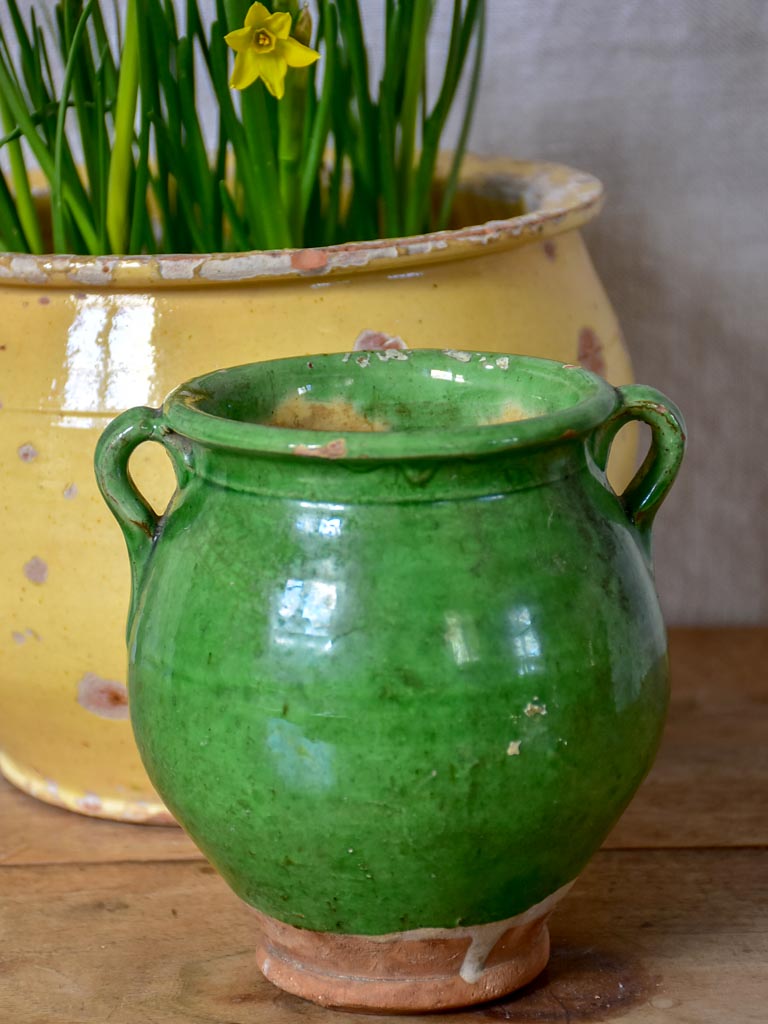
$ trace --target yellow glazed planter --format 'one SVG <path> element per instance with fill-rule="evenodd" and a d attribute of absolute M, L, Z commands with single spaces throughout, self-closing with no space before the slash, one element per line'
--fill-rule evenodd
<path fill-rule="evenodd" d="M 618 385 L 631 381 L 631 368 L 617 322 L 578 231 L 599 212 L 603 188 L 592 176 L 558 165 L 468 159 L 459 202 L 458 223 L 476 225 L 424 236 L 304 250 L 223 255 L 114 258 L 0 255 L 0 469 L 4 483 L 0 509 L 3 544 L 0 550 L 0 768 L 9 780 L 36 797 L 88 814 L 131 821 L 160 822 L 171 820 L 143 773 L 130 731 L 125 680 L 124 626 L 129 596 L 123 543 L 98 494 L 91 465 L 96 441 L 109 420 L 128 406 L 159 405 L 170 388 L 211 368 L 288 356 L 396 345 L 524 353 L 585 365 Z M 144 445 L 133 465 L 145 493 L 161 508 L 170 493 L 172 474 L 161 450 Z M 634 439 L 622 434 L 615 446 L 613 473 L 617 483 L 630 478 L 634 463 Z"/>

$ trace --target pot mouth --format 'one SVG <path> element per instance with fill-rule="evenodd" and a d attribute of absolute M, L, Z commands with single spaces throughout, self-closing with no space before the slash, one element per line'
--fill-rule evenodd
<path fill-rule="evenodd" d="M 351 461 L 430 460 L 464 456 L 483 456 L 511 450 L 537 448 L 575 440 L 591 432 L 617 408 L 618 394 L 604 379 L 582 368 L 535 357 L 484 352 L 395 349 L 289 358 L 218 370 L 184 384 L 169 395 L 163 407 L 165 422 L 176 433 L 209 447 L 265 455 Z"/>
<path fill-rule="evenodd" d="M 470 225 L 414 236 L 378 239 L 320 247 L 232 253 L 102 256 L 0 254 L 0 284 L 71 288 L 147 288 L 230 285 L 291 279 L 315 278 L 376 270 L 409 273 L 422 264 L 465 258 L 479 253 L 512 248 L 577 228 L 595 217 L 603 204 L 603 187 L 597 177 L 561 164 L 469 156 L 465 159 L 457 200 L 464 210 L 462 221 Z"/>

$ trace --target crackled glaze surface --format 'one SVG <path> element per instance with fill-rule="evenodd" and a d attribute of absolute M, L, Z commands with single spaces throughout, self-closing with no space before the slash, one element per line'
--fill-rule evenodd
<path fill-rule="evenodd" d="M 631 370 L 618 325 L 577 230 L 599 210 L 602 189 L 596 179 L 564 167 L 497 160 L 470 161 L 461 198 L 461 223 L 477 225 L 425 237 L 283 253 L 97 259 L 0 255 L 0 470 L 6 483 L 0 505 L 4 542 L 0 555 L 0 768 L 20 786 L 84 813 L 152 820 L 163 811 L 140 766 L 126 719 L 124 655 L 121 636 L 128 598 L 119 543 L 104 514 L 92 479 L 91 462 L 97 437 L 111 417 L 133 404 L 158 404 L 174 385 L 210 368 L 296 354 L 371 349 L 398 351 L 403 346 L 528 352 L 598 368 L 616 385 L 631 380 Z M 133 467 L 156 506 L 162 509 L 171 490 L 170 471 L 161 451 L 141 449 Z M 104 716 L 102 696 L 91 707 L 81 684 L 85 678 L 115 685 L 114 715 Z M 620 478 L 627 479 L 633 464 L 633 439 L 621 435 Z"/>
<path fill-rule="evenodd" d="M 174 814 L 238 894 L 261 912 L 304 932 L 383 936 L 423 929 L 454 929 L 466 948 L 469 928 L 496 923 L 475 950 L 510 930 L 502 924 L 546 900 L 576 877 L 614 823 L 649 767 L 661 733 L 667 698 L 666 639 L 650 570 L 650 527 L 679 467 L 684 441 L 680 414 L 658 391 L 636 385 L 617 390 L 579 367 L 492 353 L 393 349 L 263 363 L 210 374 L 179 388 L 160 410 L 141 408 L 122 414 L 104 434 L 96 458 L 100 488 L 123 530 L 131 557 L 135 593 L 128 632 L 132 721 L 149 776 Z M 180 489 L 160 521 L 125 476 L 130 453 L 146 439 L 164 444 L 176 467 Z M 623 425 L 638 418 L 652 426 L 653 443 L 646 463 L 619 500 L 603 475 L 612 439 Z M 273 425 L 274 409 L 311 394 L 310 426 L 327 407 L 329 430 Z M 455 984 L 468 1002 L 465 982 L 484 992 L 479 952 Z M 382 430 L 339 430 L 338 406 L 355 425 L 377 422 Z M 499 415 L 512 405 L 524 418 Z M 535 942 L 546 942 L 541 916 Z"/>

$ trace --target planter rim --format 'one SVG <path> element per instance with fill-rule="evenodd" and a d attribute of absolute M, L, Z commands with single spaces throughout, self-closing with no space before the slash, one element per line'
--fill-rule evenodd
<path fill-rule="evenodd" d="M 619 401 L 615 389 L 600 377 L 580 367 L 536 357 L 472 351 L 417 349 L 385 351 L 291 357 L 217 370 L 182 384 L 168 396 L 161 410 L 165 425 L 178 434 L 206 446 L 273 457 L 303 456 L 313 459 L 369 462 L 485 456 L 515 450 L 536 449 L 575 440 L 592 431 L 614 411 Z M 431 382 L 431 388 L 473 387 L 499 400 L 514 392 L 514 381 L 559 389 L 564 405 L 520 419 L 463 425 L 449 429 L 423 426 L 373 432 L 276 426 L 223 415 L 217 409 L 230 410 L 234 395 L 281 384 L 289 387 L 277 397 L 292 397 L 312 392 L 318 383 L 336 380 L 344 387 L 368 376 L 378 383 L 380 393 L 393 402 L 398 400 L 397 378 Z"/>
<path fill-rule="evenodd" d="M 117 256 L 34 255 L 8 252 L 0 254 L 0 285 L 65 288 L 146 289 L 233 285 L 301 278 L 323 278 L 371 270 L 388 270 L 405 274 L 424 264 L 454 260 L 520 246 L 578 228 L 598 215 L 603 201 L 603 186 L 595 176 L 561 164 L 470 155 L 466 158 L 460 188 L 465 192 L 483 186 L 508 203 L 522 196 L 528 209 L 523 214 L 459 228 L 406 237 L 377 239 L 319 247 L 227 253 Z"/>

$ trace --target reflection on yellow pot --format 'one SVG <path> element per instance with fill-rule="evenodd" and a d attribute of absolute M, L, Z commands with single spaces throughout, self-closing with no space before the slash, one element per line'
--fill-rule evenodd
<path fill-rule="evenodd" d="M 0 768 L 11 781 L 41 799 L 89 814 L 142 822 L 167 821 L 167 814 L 145 778 L 130 732 L 124 674 L 124 634 L 129 578 L 122 540 L 98 496 L 91 465 L 96 440 L 109 419 L 130 405 L 159 404 L 172 386 L 213 368 L 284 356 L 348 350 L 357 345 L 387 345 L 389 336 L 416 347 L 518 352 L 584 364 L 617 384 L 631 381 L 631 368 L 615 317 L 577 230 L 599 211 L 603 191 L 595 178 L 555 165 L 473 160 L 468 162 L 460 203 L 460 223 L 477 225 L 420 237 L 286 252 L 120 259 L 0 255 L 0 471 L 5 482 L 1 504 L 3 544 L 0 550 Z M 161 451 L 147 445 L 137 453 L 133 471 L 159 508 L 168 496 L 172 475 Z M 629 478 L 634 460 L 634 438 L 620 437 L 612 470 L 617 483 Z"/>

